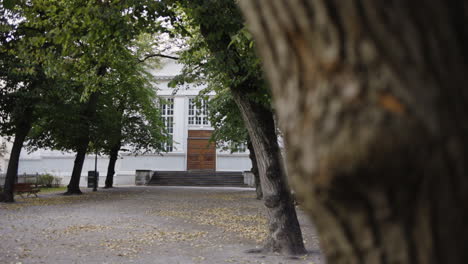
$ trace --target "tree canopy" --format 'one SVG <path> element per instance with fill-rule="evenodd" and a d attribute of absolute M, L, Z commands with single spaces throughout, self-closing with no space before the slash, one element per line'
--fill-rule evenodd
<path fill-rule="evenodd" d="M 27 122 L 29 127 L 33 126 L 33 137 L 29 138 L 29 146 L 33 149 L 41 147 L 63 150 L 78 151 L 77 159 L 83 160 L 90 141 L 95 149 L 105 149 L 107 143 L 117 136 L 136 151 L 144 149 L 156 151 L 160 151 L 161 141 L 168 141 L 154 104 L 155 98 L 150 76 L 140 58 L 139 37 L 144 33 L 151 33 L 163 30 L 160 24 L 171 19 L 162 4 L 156 1 L 124 1 L 120 2 L 102 1 L 45 1 L 17 2 L 10 10 L 2 9 L 9 17 L 2 20 L 5 44 L 1 47 L 10 56 L 8 60 L 2 58 L 2 68 L 10 81 L 1 91 L 9 96 L 2 96 L 4 110 L 1 115 L 6 119 L 12 120 L 16 113 L 24 119 L 36 114 L 39 120 Z M 72 179 L 77 190 L 82 162 L 75 163 Z M 23 99 L 17 105 L 32 109 L 29 111 L 16 110 L 12 107 L 11 100 L 21 94 Z M 7 63 L 21 64 L 23 76 L 13 72 Z M 47 89 L 40 91 L 38 82 L 34 82 L 33 77 L 42 77 L 40 84 Z M 28 83 L 24 74 L 28 74 L 32 81 Z M 114 120 L 113 112 L 122 117 Z M 100 133 L 106 130 L 115 133 Z M 15 88 L 14 82 L 20 83 Z M 116 123 L 120 128 L 115 130 Z M 30 85 L 34 90 L 28 89 Z"/>

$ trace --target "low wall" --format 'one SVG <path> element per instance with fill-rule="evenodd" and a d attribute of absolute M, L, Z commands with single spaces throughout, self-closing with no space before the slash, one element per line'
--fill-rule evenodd
<path fill-rule="evenodd" d="M 114 185 L 135 185 L 135 170 L 141 170 L 164 171 L 186 171 L 186 157 L 184 153 L 168 153 L 163 155 L 149 154 L 137 156 L 129 155 L 123 155 L 117 160 L 115 168 Z M 19 164 L 18 174 L 50 174 L 62 178 L 61 184 L 66 185 L 69 183 L 73 167 L 75 156 L 73 153 L 64 153 L 56 152 L 45 154 L 33 152 L 35 153 L 22 155 Z M 251 166 L 250 160 L 247 154 L 235 154 L 217 153 L 217 171 L 242 171 L 249 170 Z M 80 186 L 84 187 L 87 186 L 88 176 L 87 178 L 88 171 L 94 171 L 95 159 L 95 155 L 87 155 L 82 170 L 82 176 L 80 180 Z M 99 181 L 99 187 L 105 186 L 105 178 L 109 159 L 105 156 L 98 156 L 97 161 L 97 170 L 100 174 Z"/>
<path fill-rule="evenodd" d="M 19 174 L 18 177 L 18 183 L 36 183 L 37 179 L 37 176 L 38 178 L 39 174 Z M 6 177 L 6 175 L 5 174 L 0 174 L 0 185 L 2 188 L 5 183 Z"/>
<path fill-rule="evenodd" d="M 217 153 L 216 170 L 219 171 L 243 171 L 250 170 L 252 166 L 248 154 L 221 154 Z"/>
<path fill-rule="evenodd" d="M 178 153 L 170 153 L 162 155 L 144 155 L 140 156 L 124 155 L 118 159 L 115 167 L 114 186 L 125 185 L 135 185 L 135 171 L 138 170 L 185 170 L 185 155 Z M 74 162 L 75 156 L 69 153 L 65 153 L 60 155 L 44 155 L 26 156 L 21 158 L 19 164 L 19 174 L 29 173 L 36 173 L 40 174 L 47 173 L 62 178 L 61 185 L 67 185 L 70 180 Z M 95 159 L 95 155 L 87 155 L 82 170 L 80 182 L 80 187 L 86 187 L 88 179 L 88 171 L 94 171 Z M 104 187 L 109 159 L 105 156 L 98 156 L 97 163 L 97 170 L 99 173 L 99 187 Z"/>
<path fill-rule="evenodd" d="M 254 174 L 250 171 L 245 171 L 243 172 L 244 180 L 244 184 L 248 185 L 250 187 L 255 187 L 255 179 Z"/>

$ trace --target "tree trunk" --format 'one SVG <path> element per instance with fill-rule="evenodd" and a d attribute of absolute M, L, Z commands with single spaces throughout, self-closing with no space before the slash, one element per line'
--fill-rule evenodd
<path fill-rule="evenodd" d="M 257 162 L 256 158 L 255 151 L 251 142 L 250 139 L 247 142 L 247 146 L 249 150 L 249 157 L 251 161 L 252 165 L 251 171 L 254 176 L 256 193 L 256 199 L 260 200 L 263 198 L 262 187 L 261 189 L 260 179 Z"/>
<path fill-rule="evenodd" d="M 388 1 L 382 0 L 369 1 L 305 0 L 278 1 L 242 0 L 241 5 L 258 46 L 273 90 L 275 106 L 285 138 L 288 168 L 297 192 L 304 201 L 304 207 L 317 225 L 323 248 L 330 263 L 466 263 L 468 256 L 468 175 L 468 92 L 466 88 L 468 68 L 468 4 L 464 1 L 427 0 L 423 3 L 403 0 Z"/>
<path fill-rule="evenodd" d="M 120 141 L 111 149 L 109 157 L 109 161 L 105 183 L 105 188 L 113 188 L 113 180 L 115 172 L 115 165 L 118 158 L 118 153 L 121 147 L 121 145 Z"/>
<path fill-rule="evenodd" d="M 89 141 L 86 141 L 86 145 L 84 142 L 83 144 L 78 150 L 75 158 L 74 165 L 70 181 L 68 186 L 67 187 L 67 192 L 64 193 L 64 195 L 73 195 L 77 194 L 78 195 L 82 194 L 82 193 L 79 187 L 81 176 L 82 170 L 86 156 L 87 151 L 88 147 Z"/>
<path fill-rule="evenodd" d="M 31 122 L 25 122 L 18 126 L 15 135 L 13 146 L 10 154 L 4 187 L 3 193 L 0 197 L 0 201 L 7 202 L 15 202 L 14 197 L 14 185 L 17 181 L 18 173 L 19 161 L 22 148 L 25 140 L 28 134 L 31 129 Z"/>
<path fill-rule="evenodd" d="M 261 104 L 252 101 L 246 94 L 235 89 L 232 89 L 233 97 L 238 105 L 247 128 L 256 157 L 265 207 L 266 206 L 269 218 L 269 229 L 270 233 L 264 246 L 264 251 L 280 252 L 295 255 L 305 253 L 302 234 L 297 218 L 295 209 L 286 180 L 285 173 L 282 164 L 282 158 L 276 135 L 273 114 L 271 111 Z"/>
<path fill-rule="evenodd" d="M 85 110 L 82 116 L 83 120 L 82 120 L 86 125 L 82 132 L 83 134 L 80 140 L 80 144 L 77 148 L 77 152 L 71 177 L 69 184 L 67 187 L 67 192 L 64 193 L 64 195 L 72 195 L 76 194 L 80 195 L 82 193 L 79 187 L 83 165 L 85 160 L 88 147 L 90 141 L 91 125 L 93 118 L 95 114 L 96 108 L 98 101 L 98 93 L 94 91 L 90 96 Z"/>
<path fill-rule="evenodd" d="M 229 77 L 236 80 L 243 80 L 230 87 L 234 99 L 240 110 L 255 152 L 263 195 L 264 203 L 266 207 L 269 220 L 269 234 L 262 251 L 270 251 L 296 255 L 305 253 L 302 235 L 295 209 L 285 177 L 272 111 L 256 98 L 259 94 L 263 95 L 267 92 L 264 88 L 265 84 L 262 76 L 254 75 L 249 72 L 251 66 L 241 60 L 240 54 L 230 48 L 233 34 L 237 34 L 243 28 L 242 17 L 234 1 L 226 1 L 216 2 L 226 9 L 221 12 L 215 8 L 206 7 L 206 1 L 198 0 L 184 2 L 190 8 L 197 9 L 192 18 L 200 25 L 200 31 L 212 56 L 227 63 L 224 70 Z M 233 17 L 226 20 L 226 13 Z"/>

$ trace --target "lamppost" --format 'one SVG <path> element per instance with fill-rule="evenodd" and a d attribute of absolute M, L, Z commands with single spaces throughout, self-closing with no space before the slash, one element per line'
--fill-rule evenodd
<path fill-rule="evenodd" d="M 97 163 L 98 152 L 96 148 L 95 159 L 95 164 L 94 177 L 94 181 L 93 192 L 97 191 L 98 180 Z"/>

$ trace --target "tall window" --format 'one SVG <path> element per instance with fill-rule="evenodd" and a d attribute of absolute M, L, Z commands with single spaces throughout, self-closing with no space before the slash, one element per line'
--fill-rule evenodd
<path fill-rule="evenodd" d="M 240 153 L 245 153 L 247 149 L 247 143 L 231 143 L 231 149 L 236 150 L 233 152 Z"/>
<path fill-rule="evenodd" d="M 227 141 L 229 142 L 224 142 L 218 145 L 223 152 L 227 152 L 228 151 L 231 153 L 245 153 L 247 150 L 247 144 L 246 142 L 240 143 L 233 142 L 231 141 Z"/>
<path fill-rule="evenodd" d="M 188 122 L 189 125 L 209 125 L 208 117 L 207 100 L 203 99 L 201 100 L 197 100 L 194 98 L 190 98 L 189 101 Z"/>
<path fill-rule="evenodd" d="M 166 130 L 170 137 L 170 141 L 164 144 L 163 147 L 167 152 L 172 152 L 173 150 L 173 144 L 172 140 L 173 136 L 174 118 L 174 98 L 166 98 L 160 102 L 161 108 L 161 117 L 165 126 Z"/>

